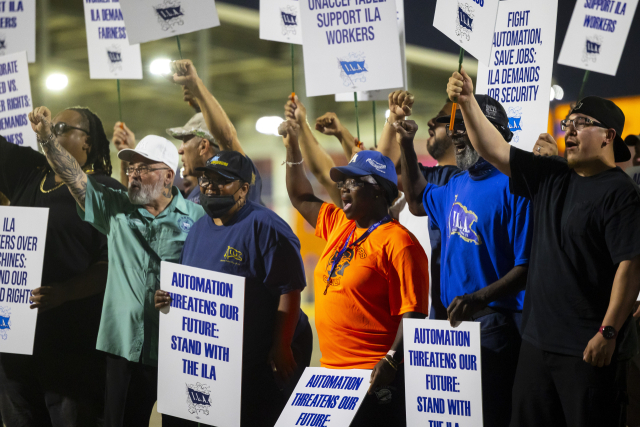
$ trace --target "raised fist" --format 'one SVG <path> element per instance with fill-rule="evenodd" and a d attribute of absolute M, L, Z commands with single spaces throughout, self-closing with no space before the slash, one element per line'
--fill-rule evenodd
<path fill-rule="evenodd" d="M 195 92 L 198 80 L 198 75 L 194 65 L 190 59 L 183 59 L 182 60 L 172 61 L 170 64 L 171 74 L 167 76 L 169 80 L 177 84 L 184 86 L 193 94 Z"/>
<path fill-rule="evenodd" d="M 534 146 L 533 151 L 534 155 L 549 156 L 553 156 L 558 155 L 558 149 L 557 144 L 555 140 L 551 135 L 547 133 L 542 133 L 539 137 Z"/>
<path fill-rule="evenodd" d="M 125 149 L 131 149 L 135 148 L 135 134 L 122 122 L 116 122 L 114 126 L 114 131 L 113 135 L 112 142 L 118 151 Z"/>
<path fill-rule="evenodd" d="M 316 120 L 315 129 L 326 135 L 335 136 L 340 137 L 342 130 L 342 126 L 336 114 L 332 112 L 328 112 L 323 115 Z"/>
<path fill-rule="evenodd" d="M 305 107 L 299 99 L 297 95 L 290 94 L 287 102 L 285 105 L 285 120 L 294 120 L 300 125 L 307 120 L 307 112 Z"/>
<path fill-rule="evenodd" d="M 398 90 L 389 94 L 388 98 L 389 106 L 390 113 L 396 116 L 396 118 L 403 118 L 412 114 L 412 107 L 414 103 L 414 96 L 407 91 L 402 90 Z"/>
<path fill-rule="evenodd" d="M 472 80 L 465 71 L 463 67 L 460 73 L 454 72 L 450 78 L 447 87 L 447 93 L 451 101 L 458 103 L 466 103 L 470 101 L 473 96 L 473 85 Z"/>
<path fill-rule="evenodd" d="M 40 139 L 44 139 L 48 138 L 51 133 L 51 111 L 46 107 L 42 106 L 40 107 L 36 107 L 33 111 L 29 113 L 28 117 L 31 123 L 31 126 L 34 131 L 38 135 Z"/>
<path fill-rule="evenodd" d="M 393 123 L 393 125 L 396 131 L 396 141 L 399 143 L 413 143 L 418 127 L 417 123 L 412 120 L 401 120 Z"/>

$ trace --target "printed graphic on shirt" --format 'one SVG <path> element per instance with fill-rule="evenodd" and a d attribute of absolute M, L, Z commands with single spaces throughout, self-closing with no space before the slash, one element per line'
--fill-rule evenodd
<path fill-rule="evenodd" d="M 449 233 L 451 237 L 456 234 L 466 242 L 478 245 L 482 244 L 482 240 L 478 234 L 472 228 L 473 224 L 477 222 L 478 218 L 474 212 L 469 210 L 459 202 L 456 201 L 453 205 L 450 212 L 448 222 Z"/>
<path fill-rule="evenodd" d="M 186 233 L 188 233 L 191 227 L 193 226 L 194 222 L 191 218 L 187 216 L 182 216 L 178 221 L 179 226 L 182 231 Z"/>
<path fill-rule="evenodd" d="M 363 259 L 367 257 L 365 250 L 361 247 L 354 248 L 352 247 L 346 250 L 331 276 L 329 286 L 339 286 L 341 279 L 344 275 L 346 269 L 350 266 L 353 261 L 356 250 L 360 259 Z M 328 273 L 329 275 L 335 258 L 340 250 L 336 250 L 332 257 L 329 259 L 325 270 L 327 272 L 323 276 L 323 281 L 326 285 L 329 281 Z"/>
<path fill-rule="evenodd" d="M 224 259 L 220 261 L 227 262 L 229 262 L 238 265 L 240 264 L 238 263 L 243 261 L 243 256 L 242 252 L 230 246 L 229 245 L 224 255 Z"/>

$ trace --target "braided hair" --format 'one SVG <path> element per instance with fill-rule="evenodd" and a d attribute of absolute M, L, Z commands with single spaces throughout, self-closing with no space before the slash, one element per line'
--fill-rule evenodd
<path fill-rule="evenodd" d="M 99 171 L 111 177 L 112 169 L 110 154 L 110 142 L 105 133 L 102 122 L 98 116 L 87 107 L 73 107 L 67 109 L 79 113 L 89 125 L 89 137 L 88 141 L 91 147 L 91 149 L 87 157 L 87 161 L 83 168 L 87 166 L 91 167 L 95 171 Z"/>

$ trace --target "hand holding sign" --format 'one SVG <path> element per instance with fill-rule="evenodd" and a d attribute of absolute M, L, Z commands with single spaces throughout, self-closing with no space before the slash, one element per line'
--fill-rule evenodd
<path fill-rule="evenodd" d="M 401 119 L 412 114 L 412 108 L 414 101 L 414 96 L 407 91 L 402 90 L 398 90 L 389 94 L 388 98 L 390 114 L 395 116 L 396 119 Z"/>
<path fill-rule="evenodd" d="M 125 123 L 121 122 L 116 122 L 114 126 L 114 132 L 113 136 L 112 141 L 117 150 L 120 151 L 124 149 L 131 149 L 135 148 L 135 134 L 127 127 Z"/>
<path fill-rule="evenodd" d="M 37 288 L 32 291 L 32 296 L 29 297 L 29 301 L 31 302 L 30 309 L 39 309 L 40 312 L 59 306 L 64 303 L 67 299 L 65 296 L 65 287 L 59 286 L 45 286 Z"/>
<path fill-rule="evenodd" d="M 51 114 L 50 110 L 46 107 L 42 106 L 43 107 L 36 107 L 33 111 L 29 113 L 28 117 L 31 124 L 33 131 L 37 133 L 40 139 L 44 140 L 47 139 L 52 132 L 51 127 Z"/>
<path fill-rule="evenodd" d="M 472 80 L 462 67 L 460 73 L 454 72 L 447 85 L 447 93 L 451 101 L 460 104 L 465 104 L 469 102 L 473 96 L 473 84 Z"/>
<path fill-rule="evenodd" d="M 307 119 L 307 113 L 306 108 L 299 99 L 297 95 L 289 95 L 287 103 L 285 105 L 285 118 L 290 119 L 296 121 L 301 126 Z"/>
<path fill-rule="evenodd" d="M 168 307 L 171 302 L 171 297 L 169 293 L 169 292 L 164 291 L 160 290 L 155 291 L 154 300 L 154 305 L 157 310 L 160 310 L 166 307 Z"/>

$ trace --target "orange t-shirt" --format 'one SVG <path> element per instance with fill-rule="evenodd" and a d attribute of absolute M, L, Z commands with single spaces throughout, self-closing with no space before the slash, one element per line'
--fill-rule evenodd
<path fill-rule="evenodd" d="M 321 208 L 318 217 L 315 234 L 328 242 L 314 271 L 315 293 L 315 319 L 322 356 L 321 366 L 329 368 L 349 368 L 372 369 L 389 350 L 395 339 L 403 314 L 409 312 L 428 313 L 429 276 L 427 256 L 415 237 L 395 220 L 381 225 L 376 229 L 357 247 L 351 246 L 346 250 L 331 279 L 326 295 L 324 293 L 334 257 L 342 248 L 352 230 L 356 230 L 350 242 L 354 242 L 366 232 L 366 228 L 356 228 L 355 221 L 348 220 L 341 209 L 332 204 L 325 203 Z"/>

